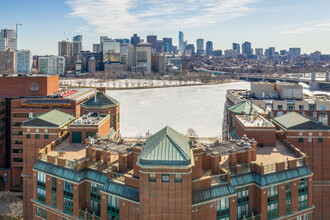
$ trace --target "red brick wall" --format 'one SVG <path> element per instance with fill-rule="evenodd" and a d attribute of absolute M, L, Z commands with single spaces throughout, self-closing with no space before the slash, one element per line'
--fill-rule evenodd
<path fill-rule="evenodd" d="M 29 96 L 47 96 L 58 91 L 59 89 L 58 83 L 59 81 L 59 77 L 58 75 L 55 75 L 51 76 L 29 77 L 1 77 L 0 80 L 0 96 L 12 97 Z M 31 91 L 30 87 L 32 83 L 38 83 L 39 87 L 39 91 Z"/>
<path fill-rule="evenodd" d="M 235 128 L 236 134 L 240 137 L 241 137 L 245 134 L 249 138 L 253 138 L 259 143 L 257 144 L 262 144 L 265 146 L 276 146 L 276 139 L 275 128 L 257 127 L 245 128 L 236 118 L 235 123 Z"/>
<path fill-rule="evenodd" d="M 210 203 L 197 206 L 194 206 L 192 209 L 192 219 L 195 220 L 203 219 L 208 220 L 215 220 L 217 217 L 217 209 L 216 202 L 212 202 Z M 176 218 L 171 218 L 174 219 Z"/>
<path fill-rule="evenodd" d="M 174 175 L 170 174 L 170 182 L 162 182 L 161 178 L 161 174 L 156 174 L 156 182 L 149 182 L 149 175 L 144 173 L 140 173 L 140 219 L 179 219 L 177 218 L 186 219 L 191 219 L 192 207 L 192 189 L 191 174 L 182 174 L 182 183 L 176 183 Z M 168 174 L 165 171 L 164 174 Z"/>

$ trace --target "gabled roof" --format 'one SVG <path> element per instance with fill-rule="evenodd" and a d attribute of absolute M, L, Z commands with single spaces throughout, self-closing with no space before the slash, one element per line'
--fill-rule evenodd
<path fill-rule="evenodd" d="M 167 126 L 149 138 L 146 143 L 139 159 L 141 165 L 167 165 L 171 166 L 171 165 L 175 166 L 180 165 L 191 165 L 191 157 L 190 146 L 188 142 L 188 139 L 173 129 L 171 127 Z"/>
<path fill-rule="evenodd" d="M 42 114 L 38 115 L 35 117 L 24 122 L 23 121 L 22 127 L 59 127 L 74 119 L 74 116 L 71 115 L 57 110 L 52 110 L 52 111 Z"/>
<path fill-rule="evenodd" d="M 96 93 L 95 96 L 89 99 L 80 105 L 83 107 L 88 108 L 102 108 L 114 106 L 118 105 L 119 103 L 118 101 L 102 92 L 100 92 L 100 91 Z"/>
<path fill-rule="evenodd" d="M 261 107 L 254 105 L 252 102 L 252 108 L 251 106 L 251 102 L 247 101 L 244 101 L 240 103 L 229 107 L 229 111 L 230 110 L 235 114 L 245 114 L 252 115 L 253 111 L 258 111 L 256 112 L 260 114 L 264 114 L 267 112 L 262 108 Z"/>
<path fill-rule="evenodd" d="M 293 130 L 326 130 L 330 129 L 330 127 L 319 122 L 313 119 L 295 112 L 291 112 L 277 117 L 273 119 L 274 122 L 286 129 Z"/>

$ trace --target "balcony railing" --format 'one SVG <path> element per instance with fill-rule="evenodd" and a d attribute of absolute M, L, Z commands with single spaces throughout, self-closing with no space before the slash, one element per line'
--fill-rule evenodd
<path fill-rule="evenodd" d="M 302 210 L 308 208 L 308 200 L 301 202 L 298 203 L 298 210 Z"/>
<path fill-rule="evenodd" d="M 81 210 L 80 208 L 79 213 L 79 218 L 82 219 L 88 220 L 92 220 L 94 216 L 94 218 L 95 220 L 99 220 L 102 219 L 98 216 L 89 212 L 86 210 Z"/>
<path fill-rule="evenodd" d="M 39 194 L 37 194 L 37 200 L 42 203 L 45 203 L 46 198 L 45 195 Z"/>
<path fill-rule="evenodd" d="M 114 172 L 110 172 L 110 180 L 120 182 L 125 183 L 125 176 L 122 174 Z"/>
<path fill-rule="evenodd" d="M 274 209 L 276 210 L 268 211 L 267 214 L 267 219 L 273 219 L 278 217 L 278 209 Z"/>
<path fill-rule="evenodd" d="M 219 175 L 211 176 L 211 183 L 212 185 L 215 184 L 227 183 L 227 174 L 221 174 Z"/>
<path fill-rule="evenodd" d="M 264 168 L 264 172 L 265 174 L 275 172 L 276 170 L 276 164 L 274 163 L 275 164 L 271 164 L 263 166 Z"/>
<path fill-rule="evenodd" d="M 290 214 L 292 209 L 291 210 L 291 205 L 287 206 L 286 207 L 286 214 Z"/>
<path fill-rule="evenodd" d="M 251 217 L 246 217 L 245 220 L 254 220 L 252 219 L 256 220 L 260 220 L 261 214 L 257 214 L 259 215 L 249 216 Z"/>
<path fill-rule="evenodd" d="M 63 204 L 63 212 L 67 213 L 71 213 L 72 215 L 73 211 L 73 207 L 65 204 Z"/>

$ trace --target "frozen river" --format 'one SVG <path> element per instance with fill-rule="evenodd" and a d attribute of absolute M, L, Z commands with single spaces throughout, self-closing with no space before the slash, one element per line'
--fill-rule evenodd
<path fill-rule="evenodd" d="M 120 115 L 121 123 L 121 133 L 123 137 L 135 137 L 143 135 L 148 131 L 153 134 L 165 126 L 169 125 L 181 133 L 186 134 L 189 127 L 193 128 L 197 133 L 199 137 L 219 137 L 221 133 L 221 129 L 226 89 L 250 89 L 250 82 L 236 82 L 232 83 L 215 85 L 182 87 L 151 89 L 125 90 L 115 90 L 107 91 L 107 94 L 120 101 L 121 105 Z"/>

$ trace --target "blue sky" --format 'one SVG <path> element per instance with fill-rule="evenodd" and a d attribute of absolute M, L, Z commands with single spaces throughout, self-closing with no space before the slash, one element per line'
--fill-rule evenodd
<path fill-rule="evenodd" d="M 159 38 L 166 37 L 172 37 L 175 45 L 178 40 L 178 31 L 182 30 L 188 43 L 196 43 L 197 38 L 214 41 L 214 49 L 230 49 L 232 42 L 242 43 L 246 41 L 252 42 L 252 47 L 259 47 L 266 48 L 274 45 L 277 50 L 293 47 L 301 47 L 303 53 L 309 53 L 318 50 L 325 54 L 330 54 L 330 0 L 324 0 L 193 0 L 62 0 L 13 0 L 7 1 L 1 0 L 0 29 L 16 27 L 5 24 L 23 23 L 19 30 L 18 49 L 31 49 L 34 54 L 42 55 L 47 54 L 57 54 L 57 42 L 66 38 L 64 33 L 72 39 L 72 35 L 83 34 L 83 48 L 91 51 L 93 43 L 98 43 L 100 34 L 115 38 L 128 38 L 134 33 L 138 33 L 142 38 L 151 33 L 157 34 Z"/>

